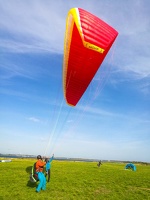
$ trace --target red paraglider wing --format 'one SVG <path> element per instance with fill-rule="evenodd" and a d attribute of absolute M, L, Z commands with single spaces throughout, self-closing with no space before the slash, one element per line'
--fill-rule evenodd
<path fill-rule="evenodd" d="M 112 45 L 118 34 L 118 32 L 110 26 L 97 17 L 86 11 L 82 9 L 78 8 L 74 8 L 69 11 L 67 20 L 64 50 L 63 76 L 64 95 L 68 104 L 74 106 L 76 105 L 86 90 L 91 81 L 99 68 L 105 57 Z"/>

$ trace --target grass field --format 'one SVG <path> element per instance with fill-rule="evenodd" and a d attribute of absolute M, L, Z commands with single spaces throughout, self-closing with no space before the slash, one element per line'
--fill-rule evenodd
<path fill-rule="evenodd" d="M 45 200 L 51 199 L 55 200 L 95 200 L 99 199 L 112 200 L 150 200 L 150 165 L 146 165 L 136 164 L 137 169 L 136 173 L 130 170 L 124 170 L 125 164 L 117 163 L 104 163 L 99 169 L 96 162 L 85 162 L 63 161 L 53 161 L 52 164 L 51 177 L 51 181 L 47 183 L 47 187 L 46 191 L 42 191 L 39 193 L 35 193 L 36 184 L 29 182 L 29 174 L 32 166 L 35 160 L 31 159 L 12 159 L 12 162 L 8 163 L 0 163 L 0 200 L 32 200 L 36 199 Z"/>

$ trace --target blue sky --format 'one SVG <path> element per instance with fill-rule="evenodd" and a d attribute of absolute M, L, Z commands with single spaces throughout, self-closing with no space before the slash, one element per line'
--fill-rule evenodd
<path fill-rule="evenodd" d="M 0 153 L 39 154 L 49 156 L 54 153 L 56 157 L 72 157 L 102 159 L 113 160 L 143 161 L 150 162 L 150 50 L 150 0 L 128 0 L 124 1 L 118 0 L 91 0 L 84 1 L 76 0 L 59 0 L 55 1 L 49 0 L 42 1 L 38 0 L 26 0 L 22 1 L 16 0 L 6 1 L 0 0 L 0 136 Z M 71 107 L 66 104 L 63 94 L 62 79 L 62 71 L 64 40 L 67 12 L 74 7 L 79 7 L 84 9 L 99 17 L 117 30 L 119 34 L 113 46 L 84 95 L 76 107 Z"/>

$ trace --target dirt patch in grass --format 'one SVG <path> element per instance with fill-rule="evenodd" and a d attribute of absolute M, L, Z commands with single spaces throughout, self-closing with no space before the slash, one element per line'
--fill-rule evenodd
<path fill-rule="evenodd" d="M 95 194 L 107 194 L 111 193 L 111 191 L 105 188 L 101 187 L 102 188 L 98 188 L 95 190 Z"/>

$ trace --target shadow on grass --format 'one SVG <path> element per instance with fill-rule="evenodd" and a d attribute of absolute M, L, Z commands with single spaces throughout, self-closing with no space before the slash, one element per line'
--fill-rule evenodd
<path fill-rule="evenodd" d="M 27 187 L 36 188 L 37 187 L 37 183 L 36 182 L 34 183 L 30 182 L 30 179 L 27 183 Z"/>
<path fill-rule="evenodd" d="M 32 167 L 33 166 L 28 166 L 26 169 L 26 171 L 29 175 L 31 173 Z"/>

